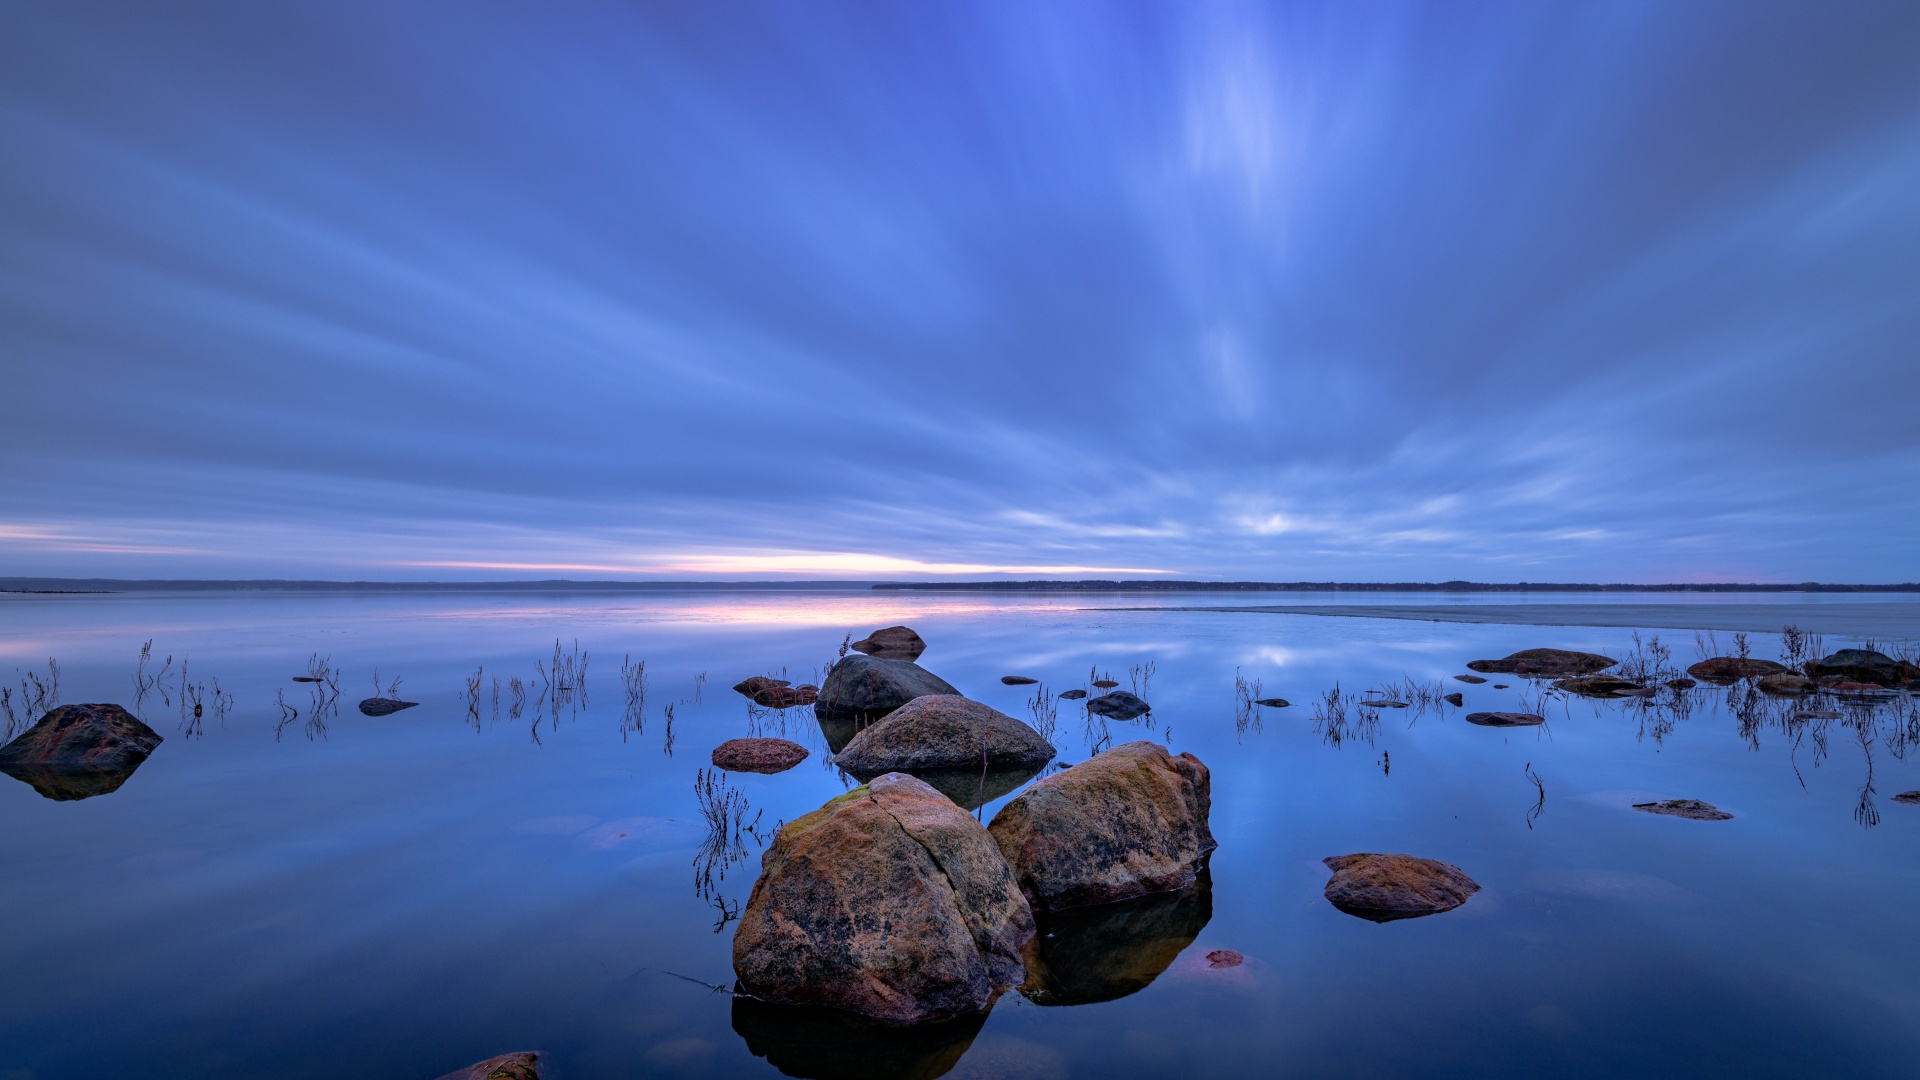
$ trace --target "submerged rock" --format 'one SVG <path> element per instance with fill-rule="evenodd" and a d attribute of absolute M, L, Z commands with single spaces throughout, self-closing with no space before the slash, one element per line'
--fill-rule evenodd
<path fill-rule="evenodd" d="M 1557 689 L 1583 696 L 1604 698 L 1638 694 L 1648 689 L 1630 680 L 1607 674 L 1568 677 L 1558 680 L 1553 685 Z"/>
<path fill-rule="evenodd" d="M 926 649 L 926 644 L 916 632 L 907 626 L 897 625 L 872 632 L 865 638 L 851 643 L 850 648 L 861 653 L 885 659 L 916 661 Z"/>
<path fill-rule="evenodd" d="M 932 694 L 957 695 L 959 691 L 936 675 L 907 660 L 888 659 L 856 653 L 843 657 L 836 662 L 826 678 L 815 703 L 816 715 L 823 719 L 870 721 L 879 719 L 917 697 Z"/>
<path fill-rule="evenodd" d="M 1290 707 L 1291 703 L 1285 699 L 1276 697 L 1269 697 L 1254 700 L 1253 704 L 1261 707 L 1280 708 Z"/>
<path fill-rule="evenodd" d="M 1322 861 L 1334 872 L 1323 893 L 1338 910 L 1370 921 L 1383 922 L 1418 917 L 1448 911 L 1459 906 L 1482 888 L 1457 867 L 1445 862 L 1399 854 L 1360 853 L 1326 858 Z"/>
<path fill-rule="evenodd" d="M 385 716 L 409 708 L 416 707 L 419 703 L 400 700 L 395 698 L 373 697 L 359 701 L 358 708 L 361 713 L 370 717 Z"/>
<path fill-rule="evenodd" d="M 1698 685 L 1694 679 L 1682 677 L 1670 680 L 1665 684 L 1670 688 L 1677 690 L 1689 690 Z"/>
<path fill-rule="evenodd" d="M 887 774 L 784 826 L 762 858 L 763 870 L 743 911 L 733 943 L 733 964 L 742 990 L 770 1003 L 824 1005 L 900 1024 L 976 1013 L 990 1005 L 999 990 L 1025 980 L 1021 951 L 1035 933 L 1032 912 L 992 838 L 967 812 L 921 781 L 904 774 Z"/>
<path fill-rule="evenodd" d="M 903 1026 L 867 1018 L 849 1012 L 815 1006 L 770 1004 L 737 995 L 732 1003 L 731 1026 L 742 1037 L 749 1052 L 788 1076 L 820 1080 L 933 1080 L 950 1072 L 971 1046 L 990 1014 L 984 1010 L 948 1020 Z"/>
<path fill-rule="evenodd" d="M 1785 672 L 1789 670 L 1785 666 L 1776 662 L 1754 658 L 1720 656 L 1698 661 L 1687 669 L 1689 675 L 1706 681 L 1722 683 Z"/>
<path fill-rule="evenodd" d="M 764 774 L 776 774 L 791 769 L 807 758 L 810 752 L 798 743 L 778 738 L 739 738 L 724 742 L 714 749 L 711 756 L 712 764 L 725 771 Z"/>
<path fill-rule="evenodd" d="M 1088 700 L 1086 706 L 1088 711 L 1108 718 L 1120 720 L 1132 720 L 1151 712 L 1149 703 L 1129 692 L 1116 690 Z"/>
<path fill-rule="evenodd" d="M 1685 818 L 1691 820 L 1711 821 L 1732 819 L 1733 815 L 1702 801 L 1691 799 L 1677 799 L 1632 805 L 1635 810 L 1656 814 Z"/>
<path fill-rule="evenodd" d="M 744 696 L 751 698 L 766 689 L 791 686 L 791 682 L 788 680 L 756 675 L 743 680 L 731 688 Z"/>
<path fill-rule="evenodd" d="M 544 1056 L 537 1052 L 517 1052 L 498 1056 L 442 1076 L 438 1080 L 541 1080 L 540 1059 Z"/>
<path fill-rule="evenodd" d="M 1900 691 L 1873 683 L 1859 682 L 1842 679 L 1822 679 L 1819 685 L 1837 695 L 1859 701 L 1886 700 L 1900 696 Z"/>
<path fill-rule="evenodd" d="M 1444 695 L 1443 700 L 1447 703 L 1457 708 L 1464 706 L 1464 697 L 1462 693 L 1455 692 Z"/>
<path fill-rule="evenodd" d="M 1097 688 L 1104 689 L 1110 689 L 1119 686 L 1117 681 L 1109 679 L 1101 679 L 1092 681 L 1091 685 Z"/>
<path fill-rule="evenodd" d="M 1030 677 L 1018 675 L 1001 676 L 1001 682 L 1006 685 L 1029 685 L 1037 683 L 1038 680 Z"/>
<path fill-rule="evenodd" d="M 1041 1006 L 1072 1006 L 1115 1000 L 1139 992 L 1160 976 L 1199 935 L 1211 918 L 1211 883 L 1204 874 L 1192 886 L 1172 892 L 1153 894 L 1122 902 L 1039 914 L 1039 934 L 1029 952 L 1027 981 L 1020 987 L 1021 995 Z"/>
<path fill-rule="evenodd" d="M 162 742 L 164 738 L 116 703 L 67 704 L 49 711 L 33 726 L 0 749 L 0 767 L 15 766 L 67 769 L 87 769 L 131 772 Z"/>
<path fill-rule="evenodd" d="M 1892 797 L 1893 801 L 1909 805 L 1920 805 L 1920 790 L 1912 790 L 1897 794 Z"/>
<path fill-rule="evenodd" d="M 1900 687 L 1909 681 L 1920 677 L 1920 667 L 1893 659 L 1877 651 L 1862 649 L 1843 649 L 1812 663 L 1807 673 L 1817 678 L 1836 677 L 1856 682 L 1871 683 L 1885 687 Z"/>
<path fill-rule="evenodd" d="M 982 703 L 949 693 L 916 697 L 857 734 L 834 759 L 836 765 L 862 779 L 883 773 L 931 770 L 970 770 L 975 774 L 994 769 L 1028 768 L 1036 770 L 1055 756 L 1055 748 L 1029 726 Z"/>
<path fill-rule="evenodd" d="M 751 700 L 761 707 L 775 709 L 785 709 L 814 704 L 818 697 L 817 689 L 810 687 L 771 686 L 760 689 L 751 695 Z"/>
<path fill-rule="evenodd" d="M 1474 685 L 1486 683 L 1489 680 L 1477 675 L 1461 674 L 1454 676 L 1454 679 L 1461 682 Z"/>
<path fill-rule="evenodd" d="M 1079 700 L 1088 697 L 1087 691 L 1080 689 L 1071 689 L 1066 691 L 1061 692 L 1058 696 L 1061 700 Z"/>
<path fill-rule="evenodd" d="M 1206 766 L 1188 752 L 1175 757 L 1157 743 L 1138 741 L 1117 746 L 1081 763 L 1041 779 L 999 811 L 988 828 L 1029 902 L 1036 911 L 1109 903 L 1150 893 L 1182 889 L 1193 883 L 1216 843 L 1210 829 L 1210 776 Z"/>
<path fill-rule="evenodd" d="M 1408 703 L 1386 698 L 1369 698 L 1359 701 L 1359 705 L 1372 708 L 1405 708 L 1409 707 Z"/>
<path fill-rule="evenodd" d="M 1466 721 L 1479 726 L 1500 727 L 1537 726 L 1544 723 L 1544 718 L 1536 714 L 1516 712 L 1476 712 L 1465 716 Z"/>
<path fill-rule="evenodd" d="M 1487 673 L 1508 673 L 1529 676 L 1556 677 L 1590 674 L 1614 665 L 1619 661 L 1597 654 L 1548 648 L 1537 648 L 1519 651 L 1499 660 L 1476 660 L 1465 665 L 1473 671 Z"/>
<path fill-rule="evenodd" d="M 1768 674 L 1757 681 L 1757 687 L 1764 693 L 1782 696 L 1803 695 L 1813 692 L 1818 686 L 1812 679 L 1787 672 Z"/>

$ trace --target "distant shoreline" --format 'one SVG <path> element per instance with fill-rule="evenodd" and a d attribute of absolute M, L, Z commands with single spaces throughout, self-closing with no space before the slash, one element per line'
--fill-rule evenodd
<path fill-rule="evenodd" d="M 1679 583 L 1657 584 L 1596 583 L 1487 583 L 1462 581 L 1377 583 L 1363 582 L 1223 582 L 1151 580 L 1133 581 L 1036 581 L 878 583 L 871 586 L 874 591 L 1160 592 L 1370 592 L 1505 593 L 1920 593 L 1920 583 L 1878 584 L 1832 584 L 1809 582 L 1794 584 L 1745 583 Z"/>

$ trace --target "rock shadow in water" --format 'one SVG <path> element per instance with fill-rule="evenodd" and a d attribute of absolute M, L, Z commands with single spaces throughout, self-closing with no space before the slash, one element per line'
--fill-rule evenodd
<path fill-rule="evenodd" d="M 1211 919 L 1211 880 L 1204 868 L 1195 884 L 1177 892 L 1156 894 L 1128 901 L 1038 915 L 1038 933 L 1027 954 L 1028 979 L 1019 992 L 1036 1005 L 1071 1006 L 1115 1000 L 1140 991 L 1160 976 L 1199 935 Z"/>
<path fill-rule="evenodd" d="M 925 782 L 962 808 L 971 811 L 1014 791 L 1039 775 L 1045 766 L 1041 767 L 988 770 L 900 770 Z M 864 784 L 885 773 L 855 773 L 850 774 Z"/>
<path fill-rule="evenodd" d="M 844 1011 L 813 1006 L 772 1004 L 743 997 L 733 998 L 732 1025 L 753 1055 L 764 1058 L 784 1075 L 809 1080 L 933 1080 L 951 1071 L 978 1036 L 990 1010 L 937 1023 L 904 1026 L 890 1025 Z"/>
<path fill-rule="evenodd" d="M 74 801 L 112 793 L 120 788 L 146 759 L 142 759 L 124 768 L 96 768 L 45 766 L 14 763 L 0 764 L 0 771 L 30 785 L 43 797 L 56 801 Z"/>

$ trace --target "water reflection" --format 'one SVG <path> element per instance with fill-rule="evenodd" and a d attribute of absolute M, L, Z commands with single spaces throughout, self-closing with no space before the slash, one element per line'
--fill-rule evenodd
<path fill-rule="evenodd" d="M 931 1080 L 952 1071 L 978 1035 L 987 1019 L 987 1011 L 944 1022 L 901 1027 L 886 1025 L 848 1012 L 811 1006 L 775 1005 L 736 995 L 732 1008 L 732 1025 L 754 1055 L 765 1059 L 784 1075 L 811 1080 Z"/>
<path fill-rule="evenodd" d="M 1046 766 L 990 770 L 965 769 L 961 770 L 897 770 L 909 773 L 933 787 L 963 809 L 974 810 L 1015 790 L 1040 774 Z M 879 772 L 855 772 L 851 774 L 861 783 L 866 783 L 890 770 Z"/>
<path fill-rule="evenodd" d="M 1019 992 L 1037 1005 L 1066 1006 L 1110 1001 L 1136 993 L 1154 981 L 1197 937 L 1212 917 L 1210 874 L 1203 869 L 1195 884 L 1179 892 L 1159 894 L 1130 901 L 1040 915 L 1037 936 L 1027 955 L 1028 979 Z"/>
<path fill-rule="evenodd" d="M 0 771 L 30 785 L 45 798 L 56 801 L 75 801 L 111 793 L 119 789 L 146 759 L 123 768 L 109 769 L 46 766 L 23 764 L 0 764 Z"/>

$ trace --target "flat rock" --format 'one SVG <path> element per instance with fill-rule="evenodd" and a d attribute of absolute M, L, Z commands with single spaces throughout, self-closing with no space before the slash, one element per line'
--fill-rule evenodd
<path fill-rule="evenodd" d="M 1090 684 L 1096 688 L 1105 689 L 1109 689 L 1119 686 L 1118 682 L 1110 679 L 1095 680 Z"/>
<path fill-rule="evenodd" d="M 916 661 L 926 649 L 926 644 L 916 632 L 907 626 L 897 625 L 874 631 L 863 639 L 851 643 L 850 648 L 860 653 L 886 659 Z"/>
<path fill-rule="evenodd" d="M 1114 747 L 1086 761 L 1039 780 L 1001 809 L 988 828 L 1034 910 L 1053 910 L 1113 902 L 1151 893 L 1183 889 L 1195 882 L 1208 854 L 1217 846 L 1210 829 L 1210 773 L 1191 753 L 1174 756 L 1156 742 L 1136 741 Z"/>
<path fill-rule="evenodd" d="M 362 714 L 373 717 L 385 716 L 409 708 L 415 707 L 420 703 L 381 697 L 373 697 L 359 701 L 358 708 Z"/>
<path fill-rule="evenodd" d="M 115 771 L 135 769 L 162 742 L 164 738 L 116 703 L 69 704 L 49 710 L 37 723 L 0 749 L 0 767 L 10 766 Z"/>
<path fill-rule="evenodd" d="M 1562 678 L 1553 684 L 1556 689 L 1588 697 L 1607 698 L 1639 693 L 1647 689 L 1632 681 L 1608 673 Z"/>
<path fill-rule="evenodd" d="M 734 968 L 741 990 L 769 1003 L 822 1005 L 896 1023 L 915 1023 L 976 1013 L 988 1007 L 999 990 L 1025 981 L 1021 952 L 1034 936 L 1033 914 L 992 838 L 970 814 L 924 783 L 904 774 L 887 774 L 784 826 L 762 857 L 762 872 L 742 913 L 733 943 Z"/>
<path fill-rule="evenodd" d="M 1920 790 L 1910 790 L 1892 796 L 1893 801 L 1909 805 L 1920 805 Z"/>
<path fill-rule="evenodd" d="M 791 686 L 791 682 L 788 680 L 756 675 L 743 680 L 731 688 L 737 692 L 750 698 L 766 689 Z"/>
<path fill-rule="evenodd" d="M 518 1052 L 498 1056 L 442 1076 L 438 1080 L 540 1080 L 542 1054 L 535 1052 Z"/>
<path fill-rule="evenodd" d="M 1758 680 L 1757 687 L 1764 693 L 1781 696 L 1804 695 L 1812 692 L 1818 687 L 1814 680 L 1788 672 L 1782 672 L 1767 675 Z"/>
<path fill-rule="evenodd" d="M 1063 700 L 1079 700 L 1088 697 L 1087 691 L 1080 689 L 1071 689 L 1066 691 L 1061 692 L 1058 697 Z"/>
<path fill-rule="evenodd" d="M 1409 707 L 1408 703 L 1386 698 L 1368 698 L 1359 702 L 1360 705 L 1373 708 L 1405 708 Z"/>
<path fill-rule="evenodd" d="M 1466 715 L 1465 721 L 1480 726 L 1503 727 L 1537 726 L 1544 723 L 1544 718 L 1536 714 L 1516 712 L 1474 712 Z"/>
<path fill-rule="evenodd" d="M 798 743 L 778 738 L 739 738 L 724 742 L 714 749 L 710 758 L 714 766 L 727 771 L 763 774 L 776 774 L 793 768 L 809 756 L 809 751 Z"/>
<path fill-rule="evenodd" d="M 1401 854 L 1360 853 L 1326 858 L 1322 861 L 1334 872 L 1323 891 L 1327 899 L 1342 912 L 1380 923 L 1446 912 L 1459 906 L 1482 888 L 1457 867 L 1444 862 Z"/>
<path fill-rule="evenodd" d="M 885 773 L 930 770 L 970 770 L 975 773 L 1020 768 L 1038 769 L 1055 756 L 1055 748 L 1031 727 L 984 704 L 952 693 L 916 697 L 857 734 L 834 758 L 834 764 L 861 779 Z"/>
<path fill-rule="evenodd" d="M 1086 704 L 1088 711 L 1111 719 L 1124 720 L 1132 720 L 1151 712 L 1150 704 L 1130 692 L 1115 690 L 1103 695 L 1089 699 Z"/>
<path fill-rule="evenodd" d="M 1689 675 L 1702 680 L 1722 683 L 1786 672 L 1787 668 L 1778 662 L 1754 658 L 1721 656 L 1700 660 L 1686 669 Z"/>
<path fill-rule="evenodd" d="M 1633 809 L 1649 813 L 1679 817 L 1691 820 L 1712 821 L 1732 819 L 1734 815 L 1718 809 L 1710 804 L 1695 799 L 1675 799 L 1633 805 Z"/>
<path fill-rule="evenodd" d="M 1885 687 L 1899 687 L 1920 676 L 1920 667 L 1893 659 L 1877 651 L 1861 649 L 1843 649 L 1812 663 L 1807 673 L 1817 678 L 1834 677 L 1856 682 L 1871 683 Z"/>
<path fill-rule="evenodd" d="M 1276 697 L 1269 697 L 1254 700 L 1253 704 L 1263 707 L 1278 708 L 1283 708 L 1290 707 L 1291 703 L 1285 699 Z"/>
<path fill-rule="evenodd" d="M 785 709 L 814 704 L 818 698 L 818 691 L 812 687 L 768 686 L 757 691 L 750 696 L 754 703 L 762 707 L 774 709 Z"/>
<path fill-rule="evenodd" d="M 1465 665 L 1473 671 L 1487 673 L 1508 673 L 1528 676 L 1557 677 L 1590 674 L 1615 665 L 1617 660 L 1597 654 L 1548 648 L 1537 648 L 1518 651 L 1500 660 L 1476 660 Z"/>
<path fill-rule="evenodd" d="M 1900 695 L 1900 691 L 1877 684 L 1840 679 L 1821 680 L 1820 685 L 1835 694 L 1848 698 L 1881 700 L 1894 698 Z"/>
<path fill-rule="evenodd" d="M 877 720 L 917 697 L 932 694 L 958 695 L 959 691 L 939 677 L 909 661 L 853 653 L 841 658 L 834 664 L 818 694 L 815 705 L 816 715 L 823 719 L 867 721 Z"/>
<path fill-rule="evenodd" d="M 1460 674 L 1453 677 L 1455 680 L 1474 685 L 1486 683 L 1488 680 L 1481 676 L 1468 674 Z"/>
<path fill-rule="evenodd" d="M 1007 675 L 1001 677 L 1000 681 L 1006 685 L 1029 685 L 1037 683 L 1038 680 L 1030 677 L 1017 675 Z"/>

